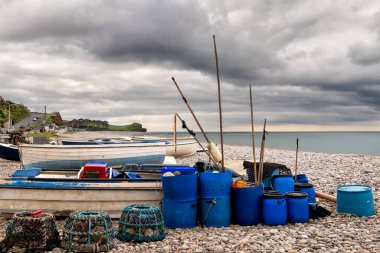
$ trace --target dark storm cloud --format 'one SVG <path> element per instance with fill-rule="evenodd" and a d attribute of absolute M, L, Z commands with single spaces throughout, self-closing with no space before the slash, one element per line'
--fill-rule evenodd
<path fill-rule="evenodd" d="M 348 124 L 358 122 L 370 122 L 379 111 L 380 59 L 380 4 L 376 1 L 335 1 L 236 1 L 232 2 L 210 1 L 94 1 L 77 0 L 59 1 L 1 1 L 0 6 L 0 95 L 34 107 L 48 104 L 51 110 L 61 111 L 65 117 L 82 117 L 108 119 L 119 121 L 147 116 L 149 126 L 155 127 L 160 116 L 167 120 L 174 111 L 188 113 L 169 77 L 175 76 L 200 118 L 210 128 L 217 128 L 217 103 L 215 67 L 212 36 L 216 33 L 222 83 L 223 107 L 226 124 L 231 126 L 248 124 L 248 83 L 254 84 L 255 113 L 259 122 L 268 117 L 275 124 Z"/>

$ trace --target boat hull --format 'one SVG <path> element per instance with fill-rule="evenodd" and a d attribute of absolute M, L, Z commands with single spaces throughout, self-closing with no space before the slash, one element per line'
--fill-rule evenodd
<path fill-rule="evenodd" d="M 108 166 L 123 165 L 128 163 L 141 164 L 162 164 L 165 158 L 165 144 L 156 143 L 154 144 L 121 144 L 99 145 L 20 145 L 20 155 L 24 168 L 59 169 L 63 170 L 68 169 L 78 169 L 89 161 L 98 162 L 107 162 Z"/>
<path fill-rule="evenodd" d="M 18 147 L 13 145 L 1 144 L 0 142 L 0 158 L 6 159 L 7 160 L 16 161 L 20 161 L 19 152 Z"/>
<path fill-rule="evenodd" d="M 190 142 L 177 143 L 176 147 L 175 149 L 175 145 L 173 143 L 167 144 L 166 149 L 166 154 L 167 156 L 182 157 L 190 156 L 196 153 L 199 146 L 197 142 L 195 141 L 188 141 Z"/>
<path fill-rule="evenodd" d="M 142 204 L 153 205 L 159 207 L 162 199 L 161 186 L 161 182 L 124 182 L 126 181 L 116 182 L 82 183 L 78 182 L 74 183 L 66 182 L 35 182 L 27 180 L 0 180 L 0 211 L 11 213 L 20 211 L 41 210 L 55 213 L 59 215 L 64 216 L 75 210 L 103 210 L 111 213 L 114 217 L 118 216 L 126 205 L 137 204 Z"/>

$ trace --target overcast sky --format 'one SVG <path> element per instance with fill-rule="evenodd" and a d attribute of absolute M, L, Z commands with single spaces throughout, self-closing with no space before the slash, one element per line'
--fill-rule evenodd
<path fill-rule="evenodd" d="M 156 1 L 133 1 L 67 0 L 63 1 L 37 0 L 30 1 L 0 0 L 0 96 L 41 111 L 45 104 L 49 111 L 60 111 L 64 119 L 83 118 L 106 120 L 113 124 L 127 124 L 138 121 L 150 131 L 171 130 L 173 113 L 177 112 L 197 131 L 196 125 L 171 80 L 172 75 L 176 79 L 205 129 L 210 131 L 218 129 L 217 87 L 212 35 L 216 35 L 221 76 L 223 119 L 225 130 L 249 130 L 249 84 L 253 84 L 255 123 L 259 126 L 266 117 L 271 130 L 380 130 L 380 0 L 308 1 L 236 1 L 200 1 L 190 0 Z"/>

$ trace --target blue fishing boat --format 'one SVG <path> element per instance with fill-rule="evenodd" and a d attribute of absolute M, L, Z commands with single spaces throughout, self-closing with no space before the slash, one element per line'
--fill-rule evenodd
<path fill-rule="evenodd" d="M 18 146 L 10 144 L 8 144 L 0 143 L 0 158 L 13 161 L 20 161 L 19 155 L 19 151 Z"/>

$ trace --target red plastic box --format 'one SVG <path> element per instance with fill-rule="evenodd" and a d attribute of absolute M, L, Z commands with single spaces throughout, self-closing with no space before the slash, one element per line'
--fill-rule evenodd
<path fill-rule="evenodd" d="M 85 164 L 83 169 L 82 178 L 93 178 L 106 179 L 107 177 L 107 163 L 103 162 L 90 162 L 86 164 Z"/>

